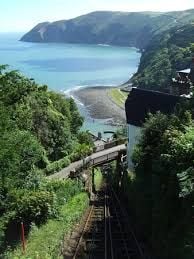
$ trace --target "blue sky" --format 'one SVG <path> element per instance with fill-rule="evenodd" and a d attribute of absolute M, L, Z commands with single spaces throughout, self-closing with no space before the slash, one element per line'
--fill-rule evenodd
<path fill-rule="evenodd" d="M 163 11 L 182 10 L 187 9 L 194 8 L 194 0 L 0 0 L 0 31 L 3 32 L 13 31 L 23 32 L 27 31 L 40 22 L 45 21 L 53 21 L 63 19 L 67 19 L 75 17 L 79 15 L 98 10 L 129 11 Z"/>

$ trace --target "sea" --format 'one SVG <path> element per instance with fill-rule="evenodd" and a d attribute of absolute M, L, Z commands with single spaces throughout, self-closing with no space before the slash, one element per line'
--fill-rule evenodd
<path fill-rule="evenodd" d="M 12 70 L 20 70 L 24 75 L 33 79 L 40 84 L 44 84 L 48 85 L 48 88 L 63 94 L 70 95 L 72 90 L 90 86 L 117 86 L 127 81 L 137 70 L 141 55 L 136 48 L 126 47 L 112 46 L 101 44 L 97 45 L 77 44 L 53 43 L 37 43 L 21 42 L 20 39 L 24 33 L 0 33 L 0 64 L 8 64 Z M 108 125 L 106 120 L 92 119 L 87 109 L 83 104 L 76 100 L 79 109 L 85 120 L 83 127 L 84 130 L 89 130 L 96 135 L 100 131 L 104 137 L 104 131 L 116 131 L 115 127 Z"/>

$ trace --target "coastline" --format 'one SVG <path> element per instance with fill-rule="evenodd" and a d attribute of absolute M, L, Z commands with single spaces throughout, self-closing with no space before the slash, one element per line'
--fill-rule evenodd
<path fill-rule="evenodd" d="M 93 87 L 88 87 L 76 89 L 71 91 L 70 94 L 75 100 L 76 101 L 82 103 L 85 107 L 93 119 L 99 119 L 108 120 L 108 123 L 113 125 L 116 124 L 121 124 L 125 123 L 125 114 L 124 103 L 122 108 L 122 105 L 118 105 L 109 94 L 112 89 L 120 89 L 120 87 L 97 86 Z"/>

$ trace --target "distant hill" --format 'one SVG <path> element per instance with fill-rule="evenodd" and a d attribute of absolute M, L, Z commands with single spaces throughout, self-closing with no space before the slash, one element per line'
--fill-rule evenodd
<path fill-rule="evenodd" d="M 194 15 L 194 9 L 182 12 L 159 13 L 149 12 L 118 12 L 100 11 L 87 14 L 73 19 L 58 21 L 52 23 L 46 22 L 39 24 L 21 38 L 22 41 L 37 42 L 54 42 L 77 43 L 100 44 L 109 44 L 125 46 L 133 46 L 141 49 L 146 47 L 153 35 L 177 25 L 177 23 L 187 23 Z"/>
<path fill-rule="evenodd" d="M 190 10 L 164 13 L 146 12 L 109 12 L 107 11 L 90 13 L 70 20 L 57 21 L 52 23 L 46 22 L 39 24 L 21 38 L 22 41 L 37 42 L 53 42 L 76 43 L 101 44 L 110 44 L 115 45 L 137 47 L 142 51 L 142 55 L 138 71 L 131 80 L 135 86 L 143 88 L 163 90 L 168 87 L 169 82 L 177 69 L 183 69 L 190 66 L 192 53 L 194 53 L 194 45 L 190 45 L 194 42 L 194 9 Z"/>

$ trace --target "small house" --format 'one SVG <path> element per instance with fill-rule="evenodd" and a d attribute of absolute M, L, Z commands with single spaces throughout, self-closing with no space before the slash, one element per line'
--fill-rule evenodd
<path fill-rule="evenodd" d="M 180 102 L 181 97 L 175 95 L 154 91 L 147 90 L 136 88 L 132 88 L 131 92 L 130 92 L 125 104 L 126 117 L 127 121 L 128 135 L 128 144 L 127 149 L 128 165 L 129 169 L 133 169 L 133 164 L 131 160 L 131 156 L 135 145 L 137 142 L 141 132 L 141 128 L 149 112 L 150 113 L 155 113 L 159 111 L 165 114 L 169 114 L 173 113 L 176 104 Z"/>
<path fill-rule="evenodd" d="M 187 97 L 191 97 L 193 93 L 192 94 L 192 90 L 194 86 L 194 57 L 191 64 L 191 67 L 186 69 L 177 71 L 176 73 L 176 77 L 174 78 L 172 78 L 172 82 L 170 86 L 170 93 L 174 95 L 184 96 Z"/>

